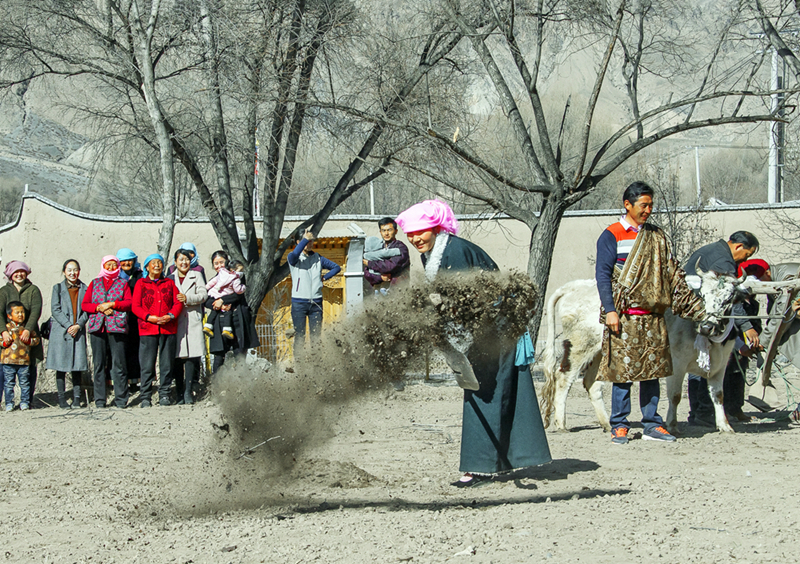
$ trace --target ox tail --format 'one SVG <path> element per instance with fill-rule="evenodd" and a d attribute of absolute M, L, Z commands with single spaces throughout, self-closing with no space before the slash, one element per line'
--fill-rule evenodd
<path fill-rule="evenodd" d="M 540 405 L 543 418 L 543 422 L 545 429 L 549 426 L 554 406 L 554 399 L 556 388 L 556 360 L 555 341 L 556 331 L 555 314 L 557 303 L 564 295 L 563 287 L 556 290 L 547 302 L 545 320 L 546 318 L 546 336 L 544 350 L 542 356 L 542 362 L 545 379 L 541 394 Z"/>

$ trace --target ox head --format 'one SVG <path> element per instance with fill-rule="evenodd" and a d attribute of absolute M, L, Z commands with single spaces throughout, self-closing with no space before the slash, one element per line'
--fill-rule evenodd
<path fill-rule="evenodd" d="M 686 281 L 690 288 L 697 291 L 705 306 L 705 316 L 698 326 L 698 333 L 708 336 L 719 335 L 724 331 L 727 321 L 723 316 L 728 315 L 734 303 L 744 300 L 749 294 L 749 290 L 741 285 L 746 276 L 739 278 L 733 276 L 711 272 L 704 272 L 696 267 L 697 275 L 686 275 Z"/>

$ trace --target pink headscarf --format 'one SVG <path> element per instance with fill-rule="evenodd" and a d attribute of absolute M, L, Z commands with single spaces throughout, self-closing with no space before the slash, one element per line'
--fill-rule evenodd
<path fill-rule="evenodd" d="M 120 271 L 118 258 L 114 255 L 107 255 L 102 258 L 101 264 L 101 269 L 97 277 L 101 277 L 105 280 L 111 282 L 115 280 L 118 276 Z M 117 265 L 116 269 L 112 271 L 107 270 L 104 265 L 111 260 L 115 261 Z"/>
<path fill-rule="evenodd" d="M 14 272 L 21 270 L 23 270 L 30 274 L 31 270 L 29 266 L 25 263 L 21 261 L 17 260 L 12 260 L 5 266 L 4 274 L 9 281 Z"/>
<path fill-rule="evenodd" d="M 435 227 L 440 227 L 445 231 L 455 235 L 458 231 L 458 223 L 452 210 L 445 202 L 438 200 L 427 200 L 414 205 L 401 213 L 396 217 L 396 222 L 402 231 L 406 234 L 431 229 Z"/>

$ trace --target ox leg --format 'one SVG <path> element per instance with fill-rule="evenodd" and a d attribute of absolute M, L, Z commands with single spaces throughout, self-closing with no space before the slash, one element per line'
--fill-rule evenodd
<path fill-rule="evenodd" d="M 709 377 L 707 381 L 708 388 L 714 407 L 716 424 L 719 431 L 733 433 L 734 431 L 728 421 L 724 411 L 723 400 L 723 388 L 724 372 L 717 370 L 714 375 Z"/>
<path fill-rule="evenodd" d="M 566 431 L 566 402 L 569 391 L 578 376 L 571 371 L 565 373 L 557 370 L 556 375 L 556 388 L 554 396 L 554 422 L 555 430 L 560 431 Z"/>
<path fill-rule="evenodd" d="M 604 382 L 596 380 L 599 363 L 599 358 L 595 358 L 590 364 L 585 373 L 583 381 L 584 385 L 596 414 L 597 420 L 605 431 L 611 431 L 611 426 L 609 420 L 609 416 L 604 404 L 602 392 Z"/>
<path fill-rule="evenodd" d="M 682 390 L 685 373 L 682 372 L 672 375 L 666 378 L 667 389 L 667 393 L 669 404 L 667 416 L 665 421 L 668 431 L 674 434 L 677 430 L 677 408 L 682 398 Z"/>

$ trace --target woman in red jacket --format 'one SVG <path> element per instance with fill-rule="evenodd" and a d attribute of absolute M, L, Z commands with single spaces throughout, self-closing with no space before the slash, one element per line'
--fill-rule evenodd
<path fill-rule="evenodd" d="M 99 408 L 106 407 L 106 360 L 110 352 L 111 364 L 111 379 L 113 383 L 116 407 L 125 408 L 129 395 L 127 379 L 125 375 L 125 341 L 127 330 L 127 312 L 131 307 L 131 293 L 127 284 L 119 276 L 119 263 L 115 255 L 108 255 L 102 258 L 100 274 L 90 284 L 85 292 L 81 307 L 83 311 L 90 314 L 86 329 L 89 334 L 93 358 L 93 377 L 95 406 Z"/>
<path fill-rule="evenodd" d="M 157 355 L 159 360 L 160 381 L 158 389 L 160 405 L 167 406 L 171 403 L 169 397 L 172 367 L 176 355 L 177 337 L 177 319 L 184 306 L 177 298 L 179 292 L 174 282 L 170 279 L 163 277 L 164 259 L 158 254 L 152 254 L 144 260 L 144 267 L 147 275 L 136 283 L 133 294 L 132 310 L 138 319 L 138 326 L 140 339 L 139 358 L 141 369 L 140 398 L 142 398 L 141 407 L 150 407 Z"/>

